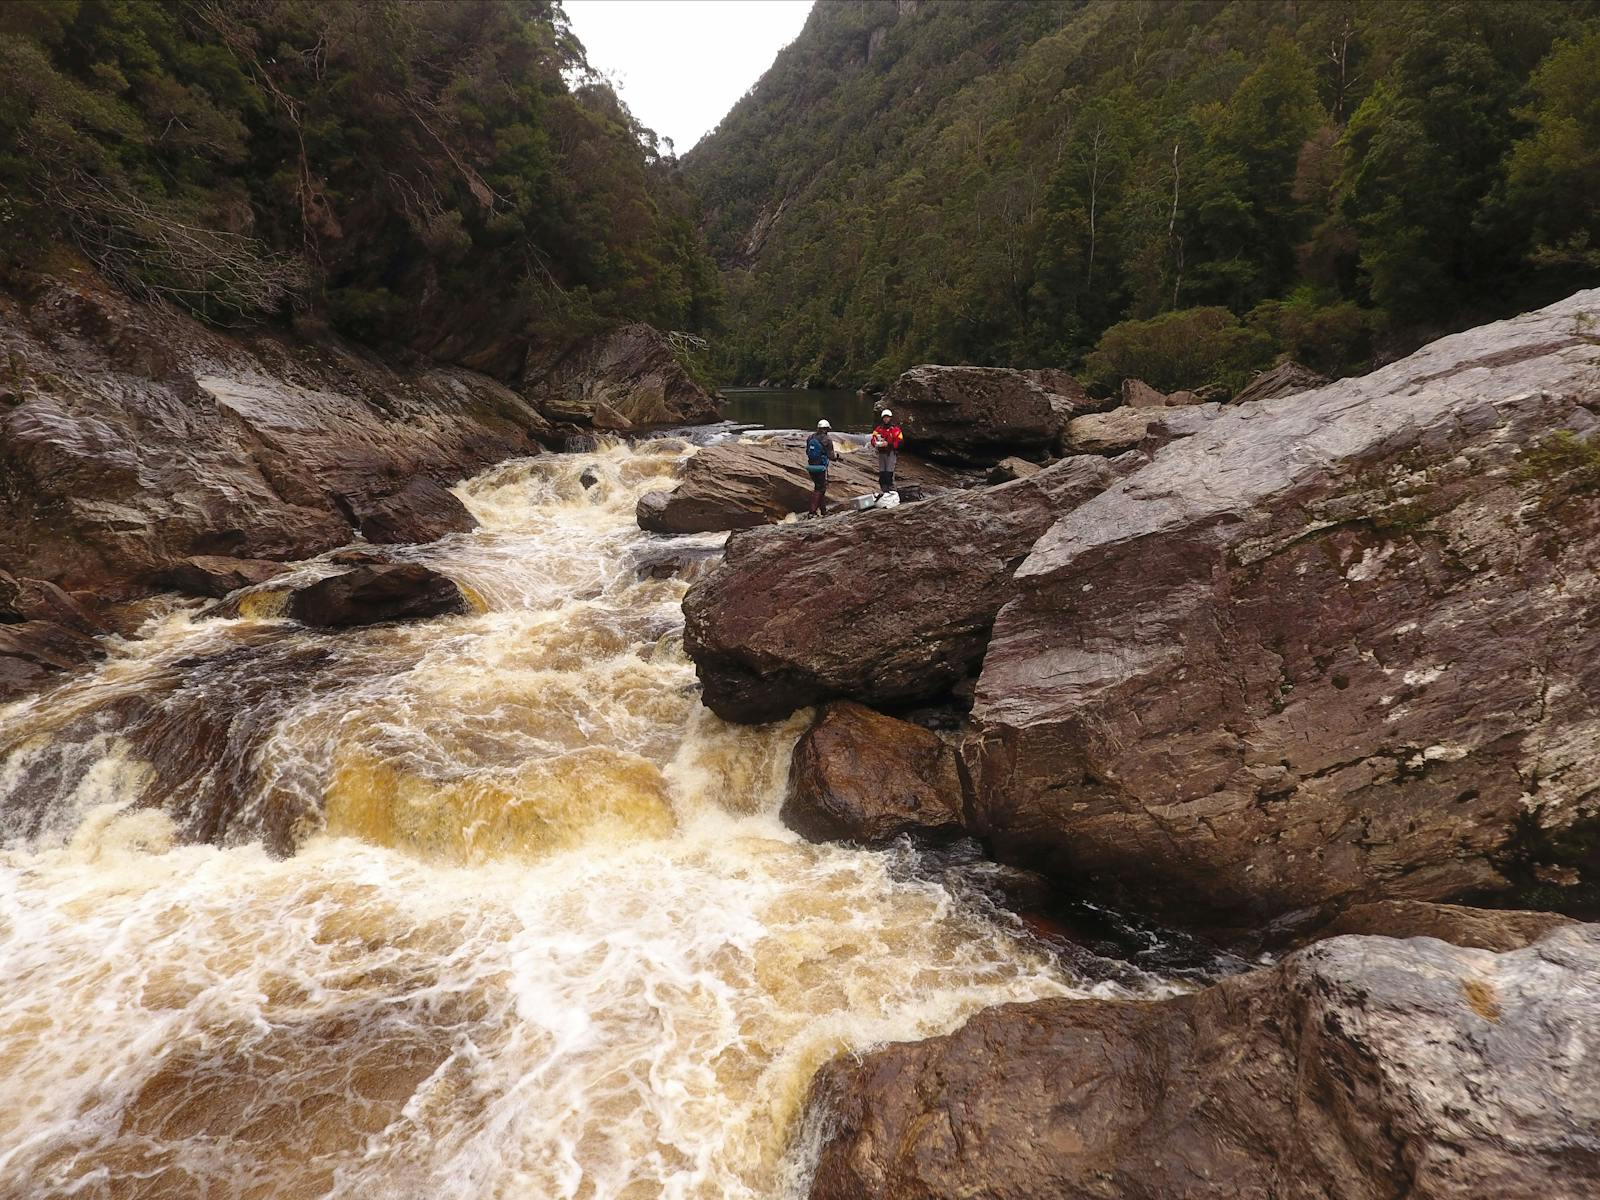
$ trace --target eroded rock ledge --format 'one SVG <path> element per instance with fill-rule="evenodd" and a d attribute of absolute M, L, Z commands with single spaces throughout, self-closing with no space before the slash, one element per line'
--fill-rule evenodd
<path fill-rule="evenodd" d="M 1275 968 L 1232 978 L 1199 993 L 1157 1002 L 1056 999 L 984 1010 L 950 1036 L 892 1046 L 826 1066 L 813 1082 L 810 1118 L 825 1129 L 811 1200 L 941 1200 L 982 1195 L 990 1200 L 1237 1200 L 1241 1197 L 1373 1200 L 1403 1195 L 1421 1200 L 1553 1200 L 1589 1196 L 1600 1173 L 1600 1057 L 1593 1042 L 1600 1023 L 1600 925 L 1561 928 L 1530 947 L 1499 954 L 1422 939 L 1340 937 L 1300 951 Z"/>

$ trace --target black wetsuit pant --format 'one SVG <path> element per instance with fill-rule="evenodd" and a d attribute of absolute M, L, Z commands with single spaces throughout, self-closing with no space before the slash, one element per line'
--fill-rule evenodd
<path fill-rule="evenodd" d="M 812 484 L 812 494 L 810 500 L 810 514 L 821 514 L 825 512 L 825 498 L 827 483 L 827 469 L 817 470 L 807 468 Z"/>

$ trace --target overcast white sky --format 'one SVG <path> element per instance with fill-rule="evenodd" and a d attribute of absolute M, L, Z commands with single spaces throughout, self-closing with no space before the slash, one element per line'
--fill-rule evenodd
<path fill-rule="evenodd" d="M 661 137 L 672 139 L 676 154 L 685 154 L 765 72 L 779 50 L 797 36 L 811 8 L 811 0 L 563 0 L 572 29 L 585 46 L 591 66 L 610 77 L 633 114 Z"/>

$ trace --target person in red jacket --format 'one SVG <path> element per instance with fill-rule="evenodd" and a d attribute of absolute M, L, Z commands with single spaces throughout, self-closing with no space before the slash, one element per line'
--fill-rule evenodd
<path fill-rule="evenodd" d="M 880 495 L 895 490 L 894 477 L 898 452 L 903 442 L 903 431 L 894 423 L 892 411 L 884 408 L 869 440 L 871 447 L 877 452 Z"/>

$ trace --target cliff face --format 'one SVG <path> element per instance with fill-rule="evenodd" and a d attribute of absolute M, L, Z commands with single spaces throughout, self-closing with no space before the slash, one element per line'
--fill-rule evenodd
<path fill-rule="evenodd" d="M 87 271 L 33 281 L 23 293 L 0 297 L 0 354 L 6 366 L 0 406 L 0 564 L 13 573 L 116 600 L 150 592 L 189 555 L 216 555 L 250 559 L 296 559 L 348 542 L 377 508 L 420 478 L 446 484 L 498 459 L 536 452 L 553 428 L 530 403 L 494 379 L 457 367 L 397 368 L 343 342 L 306 343 L 280 334 L 229 336 L 186 317 L 131 301 Z M 386 530 L 385 540 L 429 540 L 398 528 Z"/>

